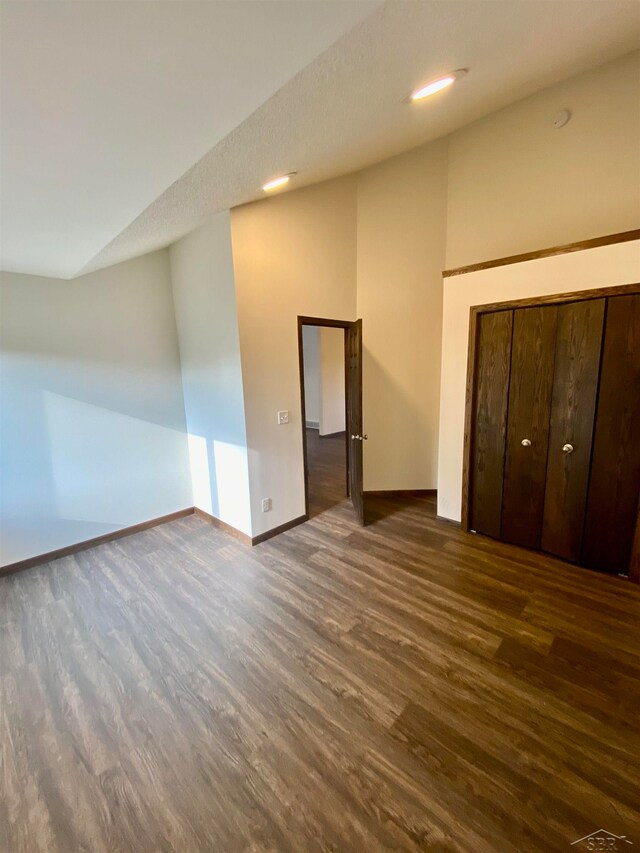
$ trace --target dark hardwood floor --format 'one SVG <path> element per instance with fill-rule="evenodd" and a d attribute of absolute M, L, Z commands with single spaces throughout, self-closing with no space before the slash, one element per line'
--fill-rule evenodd
<path fill-rule="evenodd" d="M 150 853 L 154 851 L 446 851 L 517 853 L 578 850 L 569 843 L 601 827 L 640 843 L 639 640 L 640 590 L 625 582 L 461 531 L 435 517 L 433 499 L 379 500 L 376 524 L 358 528 L 346 500 L 297 528 L 252 549 L 193 515 L 0 580 L 0 850 L 12 853 Z"/>
<path fill-rule="evenodd" d="M 309 497 L 309 516 L 313 517 L 338 504 L 345 499 L 347 493 L 346 478 L 346 457 L 345 434 L 341 433 L 327 437 L 320 437 L 317 429 L 306 428 L 306 433 Z"/>

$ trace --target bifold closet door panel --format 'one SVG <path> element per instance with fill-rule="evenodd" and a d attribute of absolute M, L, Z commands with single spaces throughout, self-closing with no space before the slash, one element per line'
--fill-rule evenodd
<path fill-rule="evenodd" d="M 589 492 L 583 548 L 583 561 L 587 566 L 615 573 L 628 572 L 637 515 L 640 486 L 640 295 L 613 297 L 608 300 Z"/>
<path fill-rule="evenodd" d="M 558 309 L 555 357 L 542 537 L 542 548 L 546 551 L 575 562 L 580 561 L 585 516 L 600 362 L 605 306 L 604 298 L 561 305 Z"/>
<path fill-rule="evenodd" d="M 475 381 L 474 416 L 472 430 L 471 499 L 470 527 L 479 532 L 499 538 L 501 534 L 501 518 L 504 465 L 513 311 L 500 311 L 481 315 L 478 319 Z"/>
<path fill-rule="evenodd" d="M 556 337 L 557 306 L 518 309 L 514 312 L 505 463 L 502 516 L 502 539 L 531 548 L 540 548 L 545 492 L 548 441 L 554 372 L 554 357 Z"/>

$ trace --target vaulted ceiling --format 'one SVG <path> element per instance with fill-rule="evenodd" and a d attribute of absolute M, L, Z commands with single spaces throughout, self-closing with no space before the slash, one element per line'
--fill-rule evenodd
<path fill-rule="evenodd" d="M 2 0 L 1 248 L 3 269 L 65 278 L 168 245 L 213 212 L 259 198 L 264 179 L 296 169 L 296 187 L 352 171 L 444 134 L 530 93 L 636 48 L 640 43 L 640 5 L 633 0 L 391 0 L 385 4 L 366 0 L 229 0 L 219 1 L 93 0 Z M 472 69 L 461 83 L 418 106 L 402 102 L 407 93 L 419 84 L 461 66 Z"/>

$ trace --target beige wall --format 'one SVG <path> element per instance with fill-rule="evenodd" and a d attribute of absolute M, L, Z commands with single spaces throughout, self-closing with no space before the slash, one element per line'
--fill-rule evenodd
<path fill-rule="evenodd" d="M 453 267 L 636 228 L 640 223 L 640 51 L 530 96 L 455 133 L 450 138 L 446 267 Z M 566 107 L 573 113 L 566 127 L 555 131 L 551 122 L 556 111 Z"/>
<path fill-rule="evenodd" d="M 442 272 L 445 256 L 447 165 L 447 142 L 443 140 L 408 153 L 360 173 L 358 181 L 358 251 L 357 256 L 358 314 L 363 320 L 363 414 L 368 440 L 364 446 L 364 470 L 365 490 L 436 488 L 442 301 Z"/>
<path fill-rule="evenodd" d="M 460 521 L 468 337 L 469 331 L 469 312 L 471 306 L 557 293 L 568 292 L 640 282 L 640 241 L 633 241 L 460 275 L 445 279 L 444 295 L 439 467 L 438 472 L 438 515 Z"/>
<path fill-rule="evenodd" d="M 356 184 L 354 176 L 277 196 L 233 210 L 231 217 L 236 294 L 244 386 L 253 528 L 253 536 L 304 514 L 304 490 L 297 329 L 297 315 L 303 315 L 348 320 L 356 319 Z M 288 409 L 291 416 L 287 425 L 277 425 L 277 411 Z M 261 498 L 272 497 L 273 511 L 263 514 L 260 510 Z"/>

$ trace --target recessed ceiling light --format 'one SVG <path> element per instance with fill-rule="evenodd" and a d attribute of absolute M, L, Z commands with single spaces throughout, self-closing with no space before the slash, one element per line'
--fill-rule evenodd
<path fill-rule="evenodd" d="M 468 69 L 457 69 L 442 77 L 438 78 L 419 88 L 413 92 L 406 100 L 413 102 L 421 100 L 430 96 L 450 86 L 468 72 Z"/>
<path fill-rule="evenodd" d="M 263 185 L 262 189 L 267 192 L 285 185 L 289 182 L 291 178 L 298 174 L 295 172 L 290 172 L 285 175 L 275 178 L 269 181 Z"/>

